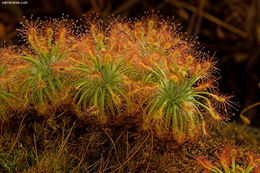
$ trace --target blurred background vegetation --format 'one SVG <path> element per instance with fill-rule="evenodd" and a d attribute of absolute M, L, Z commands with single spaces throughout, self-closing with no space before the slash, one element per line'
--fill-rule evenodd
<path fill-rule="evenodd" d="M 45 17 L 61 17 L 63 13 L 73 19 L 81 19 L 83 14 L 89 15 L 96 11 L 100 16 L 105 18 L 113 14 L 124 17 L 139 18 L 143 16 L 145 11 L 159 11 L 163 17 L 174 16 L 176 23 L 182 26 L 181 31 L 185 34 L 188 39 L 199 41 L 199 45 L 202 50 L 209 53 L 211 56 L 216 55 L 218 62 L 217 66 L 220 70 L 221 79 L 219 81 L 220 92 L 234 95 L 233 101 L 239 103 L 240 107 L 236 106 L 239 111 L 233 110 L 235 115 L 231 118 L 235 119 L 239 118 L 239 112 L 245 108 L 255 103 L 260 101 L 260 0 L 221 0 L 217 1 L 209 0 L 131 0 L 39 0 L 21 0 L 15 2 L 23 2 L 24 4 L 9 5 L 4 3 L 8 0 L 0 0 L 0 40 L 2 45 L 11 42 L 15 44 L 19 44 L 17 33 L 16 29 L 22 26 L 18 23 L 23 20 L 23 16 L 29 19 L 32 14 L 36 18 L 44 19 Z M 252 126 L 260 127 L 259 106 L 244 113 L 251 121 Z"/>

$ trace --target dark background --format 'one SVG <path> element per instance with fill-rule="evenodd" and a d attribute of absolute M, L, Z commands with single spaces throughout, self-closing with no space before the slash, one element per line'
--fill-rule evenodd
<path fill-rule="evenodd" d="M 0 0 L 0 38 L 1 44 L 12 41 L 14 44 L 19 40 L 16 29 L 21 27 L 20 22 L 23 16 L 30 18 L 31 14 L 42 19 L 46 17 L 61 17 L 63 13 L 74 19 L 78 19 L 82 18 L 82 13 L 87 15 L 96 12 L 105 18 L 112 14 L 119 15 L 123 17 L 139 18 L 143 16 L 145 11 L 159 11 L 164 17 L 175 16 L 175 23 L 180 23 L 182 27 L 181 31 L 186 35 L 188 39 L 194 39 L 198 37 L 197 41 L 199 41 L 201 48 L 206 47 L 202 50 L 208 52 L 212 56 L 215 54 L 218 60 L 217 66 L 222 77 L 219 81 L 220 92 L 235 95 L 231 100 L 239 103 L 240 106 L 236 106 L 237 111 L 233 109 L 234 115 L 231 119 L 236 119 L 240 122 L 239 114 L 244 108 L 260 101 L 260 0 L 220 0 L 216 1 L 212 0 L 127 0 L 63 0 L 39 0 L 15 1 L 26 4 L 14 5 L 6 5 L 2 2 L 8 2 Z M 260 127 L 260 118 L 259 113 L 260 111 L 259 106 L 249 110 L 245 114 L 251 121 L 251 126 Z"/>

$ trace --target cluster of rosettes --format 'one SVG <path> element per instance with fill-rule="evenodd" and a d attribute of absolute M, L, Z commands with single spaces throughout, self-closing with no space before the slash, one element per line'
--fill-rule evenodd
<path fill-rule="evenodd" d="M 115 18 L 105 30 L 101 22 L 91 22 L 86 24 L 85 31 L 76 27 L 65 19 L 60 20 L 56 19 L 39 23 L 25 22 L 24 27 L 21 31 L 26 41 L 25 45 L 10 53 L 11 48 L 3 48 L 1 54 L 7 55 L 2 57 L 8 57 L 8 65 L 1 65 L 0 80 L 5 80 L 0 86 L 5 92 L 12 95 L 12 99 L 16 100 L 15 110 L 34 110 L 43 115 L 63 110 L 73 110 L 77 116 L 90 122 L 96 120 L 103 124 L 122 120 L 127 117 L 134 117 L 140 120 L 140 129 L 152 131 L 160 137 L 169 136 L 181 143 L 189 139 L 195 139 L 202 134 L 206 135 L 208 126 L 214 120 L 222 120 L 228 102 L 228 98 L 217 93 L 214 63 L 213 59 L 197 50 L 192 43 L 184 40 L 176 27 L 168 21 L 153 16 L 139 21 L 132 21 Z M 0 98 L 1 105 L 7 100 L 5 95 L 1 93 Z"/>
<path fill-rule="evenodd" d="M 233 173 L 251 173 L 251 172 L 255 173 L 259 173 L 260 169 L 260 157 L 256 156 L 252 153 L 248 153 L 246 154 L 247 158 L 247 161 L 241 164 L 242 157 L 239 155 L 241 155 L 235 147 L 227 147 L 227 146 L 221 150 L 221 153 L 216 153 L 217 156 L 219 160 L 213 163 L 209 160 L 203 156 L 198 156 L 197 160 L 204 168 L 206 173 L 207 172 L 226 173 L 226 172 Z"/>

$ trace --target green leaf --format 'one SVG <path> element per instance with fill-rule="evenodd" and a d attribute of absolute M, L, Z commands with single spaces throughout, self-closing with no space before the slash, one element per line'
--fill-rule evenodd
<path fill-rule="evenodd" d="M 4 67 L 0 66 L 0 75 L 4 74 Z"/>
<path fill-rule="evenodd" d="M 90 71 L 84 68 L 71 68 L 74 70 L 83 71 L 81 72 L 89 73 Z"/>
<path fill-rule="evenodd" d="M 33 64 L 38 67 L 40 66 L 38 62 L 34 59 L 30 57 L 24 56 L 17 56 L 17 58 L 20 58 L 32 63 Z"/>
<path fill-rule="evenodd" d="M 85 96 L 88 92 L 90 89 L 89 87 L 89 89 L 85 90 L 81 96 L 80 94 L 80 98 L 77 104 L 78 105 L 80 105 L 83 99 L 86 99 Z"/>
<path fill-rule="evenodd" d="M 99 93 L 100 87 L 98 87 L 95 92 L 94 96 L 93 100 L 94 98 L 94 106 L 97 106 L 98 104 L 97 100 L 98 100 Z"/>
<path fill-rule="evenodd" d="M 172 106 L 173 113 L 172 111 L 173 115 L 172 119 L 173 125 L 173 127 L 176 128 L 178 127 L 178 121 L 176 111 L 177 113 L 176 109 L 176 105 L 174 103 Z"/>
<path fill-rule="evenodd" d="M 100 105 L 102 113 L 103 114 L 104 114 L 105 108 L 104 107 L 105 101 L 105 97 L 106 93 L 104 89 L 101 91 L 100 98 Z"/>

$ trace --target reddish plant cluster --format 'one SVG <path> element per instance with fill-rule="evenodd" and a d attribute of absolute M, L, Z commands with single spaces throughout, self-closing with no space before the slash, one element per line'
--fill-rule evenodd
<path fill-rule="evenodd" d="M 33 109 L 43 115 L 60 110 L 69 108 L 73 110 L 79 118 L 93 117 L 100 122 L 104 124 L 121 117 L 134 117 L 140 119 L 140 129 L 151 130 L 160 137 L 169 136 L 181 143 L 187 140 L 194 140 L 201 134 L 207 135 L 207 129 L 212 121 L 220 121 L 225 117 L 223 111 L 229 103 L 229 97 L 219 94 L 217 90 L 215 73 L 216 69 L 214 66 L 215 62 L 212 58 L 196 49 L 195 45 L 185 40 L 176 27 L 168 21 L 154 15 L 139 21 L 133 21 L 115 18 L 106 30 L 102 28 L 102 22 L 94 21 L 87 23 L 85 32 L 74 26 L 67 20 L 52 19 L 48 21 L 35 23 L 26 21 L 21 32 L 26 42 L 24 46 L 14 48 L 10 47 L 1 49 L 1 62 L 7 62 L 1 65 L 2 71 L 0 79 L 5 82 L 1 83 L 1 88 L 14 96 L 16 111 Z M 7 99 L 1 99 L 1 105 L 8 105 Z"/>
<path fill-rule="evenodd" d="M 259 156 L 255 156 L 251 153 L 247 153 L 247 162 L 246 162 L 241 165 L 241 161 L 240 163 L 241 158 L 237 149 L 233 147 L 224 147 L 219 155 L 217 152 L 216 154 L 219 159 L 219 160 L 214 163 L 213 163 L 207 159 L 203 156 L 198 157 L 197 160 L 205 169 L 205 172 L 227 173 L 251 173 L 249 172 L 259 173 L 260 171 L 260 160 Z"/>

